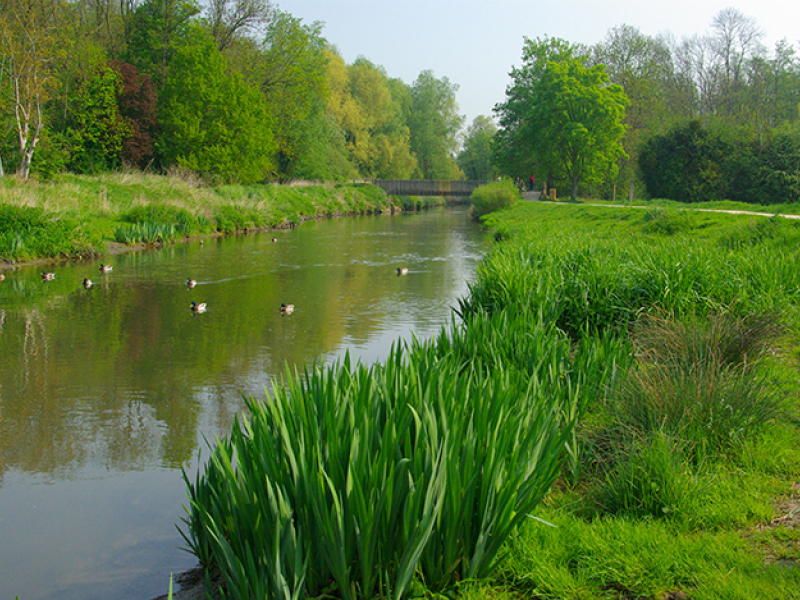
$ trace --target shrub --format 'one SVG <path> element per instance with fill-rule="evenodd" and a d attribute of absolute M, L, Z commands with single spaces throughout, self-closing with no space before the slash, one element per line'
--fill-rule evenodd
<path fill-rule="evenodd" d="M 469 198 L 473 206 L 473 217 L 477 219 L 486 214 L 512 206 L 519 199 L 520 194 L 518 189 L 514 182 L 508 179 L 504 179 L 476 188 Z"/>

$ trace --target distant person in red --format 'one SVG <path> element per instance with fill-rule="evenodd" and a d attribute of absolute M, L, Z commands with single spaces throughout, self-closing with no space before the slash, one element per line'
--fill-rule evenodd
<path fill-rule="evenodd" d="M 529 184 L 529 190 L 532 191 L 534 190 L 535 181 L 535 177 L 533 175 L 530 177 Z"/>

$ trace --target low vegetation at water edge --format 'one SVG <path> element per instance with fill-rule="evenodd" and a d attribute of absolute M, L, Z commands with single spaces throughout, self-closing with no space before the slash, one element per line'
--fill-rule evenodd
<path fill-rule="evenodd" d="M 309 218 L 347 214 L 363 214 L 381 212 L 400 206 L 400 202 L 387 196 L 383 190 L 374 186 L 341 184 L 321 185 L 266 185 L 205 187 L 179 177 L 121 173 L 95 176 L 60 175 L 47 182 L 21 182 L 15 178 L 0 178 L 0 259 L 17 261 L 44 258 L 72 257 L 104 253 L 109 242 L 124 244 L 152 244 L 165 243 L 190 236 L 209 235 L 255 229 L 292 227 Z"/>
<path fill-rule="evenodd" d="M 521 203 L 486 218 L 501 241 L 484 261 L 468 296 L 459 303 L 454 321 L 430 342 L 396 345 L 385 363 L 368 367 L 349 363 L 288 374 L 267 401 L 252 400 L 230 435 L 213 446 L 205 468 L 187 484 L 190 499 L 183 529 L 188 547 L 231 598 L 328 596 L 346 599 L 454 594 L 464 598 L 794 598 L 800 586 L 798 552 L 800 512 L 797 375 L 800 364 L 799 275 L 796 269 L 800 225 L 787 220 L 731 215 L 678 215 L 667 207 L 659 219 L 679 219 L 681 228 L 652 227 L 652 215 L 630 209 Z"/>

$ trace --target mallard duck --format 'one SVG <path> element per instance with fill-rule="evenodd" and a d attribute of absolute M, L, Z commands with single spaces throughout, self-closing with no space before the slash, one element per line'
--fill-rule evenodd
<path fill-rule="evenodd" d="M 282 303 L 280 308 L 280 312 L 283 314 L 292 314 L 294 310 L 294 306 L 295 305 L 291 304 Z"/>
<path fill-rule="evenodd" d="M 53 272 L 42 272 L 42 277 L 43 281 L 50 281 L 55 279 L 55 273 Z"/>
<path fill-rule="evenodd" d="M 89 288 L 93 285 L 93 283 L 90 279 L 86 278 L 83 281 L 83 286 L 88 289 Z"/>
<path fill-rule="evenodd" d="M 408 274 L 408 268 L 404 267 L 398 267 L 396 272 L 398 276 Z"/>
<path fill-rule="evenodd" d="M 190 289 L 195 287 L 197 285 L 197 281 L 195 279 L 191 279 L 191 278 L 186 280 L 186 284 Z"/>
<path fill-rule="evenodd" d="M 205 312 L 207 308 L 207 304 L 205 303 L 198 303 L 194 301 L 192 301 L 191 306 L 191 310 L 196 313 L 200 313 Z"/>
<path fill-rule="evenodd" d="M 274 243 L 278 241 L 276 237 L 275 239 L 274 236 L 271 241 Z"/>
<path fill-rule="evenodd" d="M 102 262 L 99 268 L 99 271 L 105 273 L 110 272 L 114 269 L 112 265 L 102 264 Z"/>

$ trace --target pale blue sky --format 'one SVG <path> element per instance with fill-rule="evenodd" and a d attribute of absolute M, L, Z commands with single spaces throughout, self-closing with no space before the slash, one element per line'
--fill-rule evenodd
<path fill-rule="evenodd" d="M 494 104 L 504 101 L 510 68 L 520 65 L 523 37 L 559 37 L 575 43 L 592 44 L 602 41 L 611 27 L 624 24 L 635 26 L 648 36 L 670 31 L 676 39 L 709 33 L 712 18 L 729 5 L 754 20 L 764 32 L 766 45 L 771 50 L 778 39 L 786 38 L 800 54 L 800 0 L 655 0 L 608 0 L 601 2 L 582 0 L 499 0 L 492 2 L 472 0 L 394 0 L 390 2 L 362 0 L 277 0 L 278 7 L 307 22 L 323 21 L 323 36 L 338 48 L 348 65 L 361 55 L 386 69 L 387 74 L 411 84 L 422 70 L 432 69 L 437 78 L 445 76 L 460 87 L 456 98 L 468 124 L 478 114 L 491 115 Z"/>

